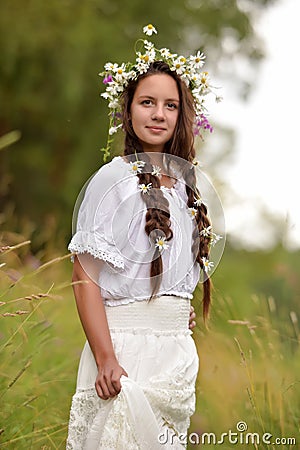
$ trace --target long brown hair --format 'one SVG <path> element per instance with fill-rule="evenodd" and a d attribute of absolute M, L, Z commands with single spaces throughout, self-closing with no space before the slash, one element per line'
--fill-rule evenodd
<path fill-rule="evenodd" d="M 122 114 L 123 128 L 125 132 L 125 143 L 124 156 L 130 157 L 138 153 L 143 153 L 143 147 L 133 129 L 130 118 L 131 106 L 135 91 L 140 80 L 155 74 L 167 74 L 175 80 L 177 85 L 180 103 L 177 121 L 172 138 L 165 144 L 164 153 L 176 156 L 192 163 L 195 157 L 193 125 L 195 116 L 194 103 L 192 95 L 188 88 L 178 75 L 163 61 L 155 61 L 150 66 L 147 72 L 141 75 L 135 80 L 130 81 L 122 95 Z M 143 172 L 137 174 L 140 184 L 152 183 L 153 189 L 149 190 L 149 195 L 140 194 L 147 207 L 145 231 L 154 243 L 156 238 L 163 233 L 168 241 L 173 237 L 170 218 L 169 203 L 160 189 L 160 178 L 151 174 L 152 167 L 146 154 L 144 160 L 145 164 Z M 197 208 L 197 213 L 196 217 L 197 225 L 194 230 L 192 252 L 203 270 L 203 257 L 208 258 L 210 238 L 200 232 L 209 226 L 210 222 L 207 216 L 207 207 L 203 204 L 195 206 L 195 193 L 200 197 L 200 193 L 196 185 L 196 176 L 194 166 L 187 165 L 188 169 L 183 171 L 183 176 L 186 184 L 187 206 Z M 150 273 L 152 292 L 150 300 L 157 294 L 162 278 L 163 267 L 162 258 L 157 247 L 151 263 Z M 208 318 L 211 299 L 211 281 L 204 270 L 203 292 L 203 315 L 205 322 Z"/>

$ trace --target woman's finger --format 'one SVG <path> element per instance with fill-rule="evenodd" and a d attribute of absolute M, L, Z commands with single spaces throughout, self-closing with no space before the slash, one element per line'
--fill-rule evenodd
<path fill-rule="evenodd" d="M 118 376 L 112 376 L 111 381 L 112 385 L 114 388 L 117 394 L 121 391 L 122 387 L 120 379 L 122 375 L 126 375 L 124 376 L 128 377 L 128 375 L 124 368 L 121 367 L 122 371 L 120 375 Z"/>
<path fill-rule="evenodd" d="M 105 395 L 104 394 L 101 386 L 98 381 L 95 383 L 95 387 L 97 394 L 101 399 L 106 400 L 109 398 Z"/>
<path fill-rule="evenodd" d="M 195 321 L 192 321 L 191 323 L 190 321 L 189 328 L 192 329 L 196 326 L 196 322 Z"/>

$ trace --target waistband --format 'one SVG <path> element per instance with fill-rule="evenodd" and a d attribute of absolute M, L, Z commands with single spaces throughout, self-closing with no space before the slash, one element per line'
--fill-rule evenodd
<path fill-rule="evenodd" d="M 149 301 L 135 301 L 129 304 L 112 307 L 105 307 L 109 327 L 111 332 L 136 332 L 148 330 L 148 332 L 158 332 L 167 334 L 179 332 L 190 333 L 189 327 L 190 299 L 180 297 L 171 295 L 164 295 Z"/>

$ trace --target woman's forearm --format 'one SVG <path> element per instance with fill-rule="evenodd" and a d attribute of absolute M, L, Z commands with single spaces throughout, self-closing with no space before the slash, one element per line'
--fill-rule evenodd
<path fill-rule="evenodd" d="M 121 389 L 121 384 L 120 379 L 122 375 L 128 376 L 126 370 L 120 366 L 115 354 L 108 325 L 105 309 L 98 284 L 92 280 L 98 278 L 101 263 L 89 255 L 85 254 L 80 256 L 80 262 L 77 256 L 74 261 L 73 276 L 73 287 L 79 316 L 87 338 L 94 356 L 98 371 L 95 381 L 95 388 L 99 397 L 105 400 L 113 397 L 119 393 Z"/>
<path fill-rule="evenodd" d="M 98 368 L 102 365 L 104 361 L 111 358 L 115 358 L 115 355 L 106 316 L 105 309 L 99 287 L 86 273 L 77 257 L 75 257 L 74 264 L 72 281 L 75 282 L 73 288 L 79 315 L 83 328 L 92 351 Z"/>

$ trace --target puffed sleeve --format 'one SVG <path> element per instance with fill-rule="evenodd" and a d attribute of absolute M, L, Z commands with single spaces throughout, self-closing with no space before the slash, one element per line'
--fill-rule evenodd
<path fill-rule="evenodd" d="M 74 209 L 73 222 L 73 236 L 68 246 L 69 251 L 79 254 L 87 253 L 97 258 L 112 264 L 115 268 L 124 269 L 124 260 L 118 248 L 116 241 L 116 237 L 119 233 L 120 221 L 116 220 L 115 212 L 121 199 L 120 176 L 112 165 L 106 164 L 87 182 L 79 195 Z"/>

